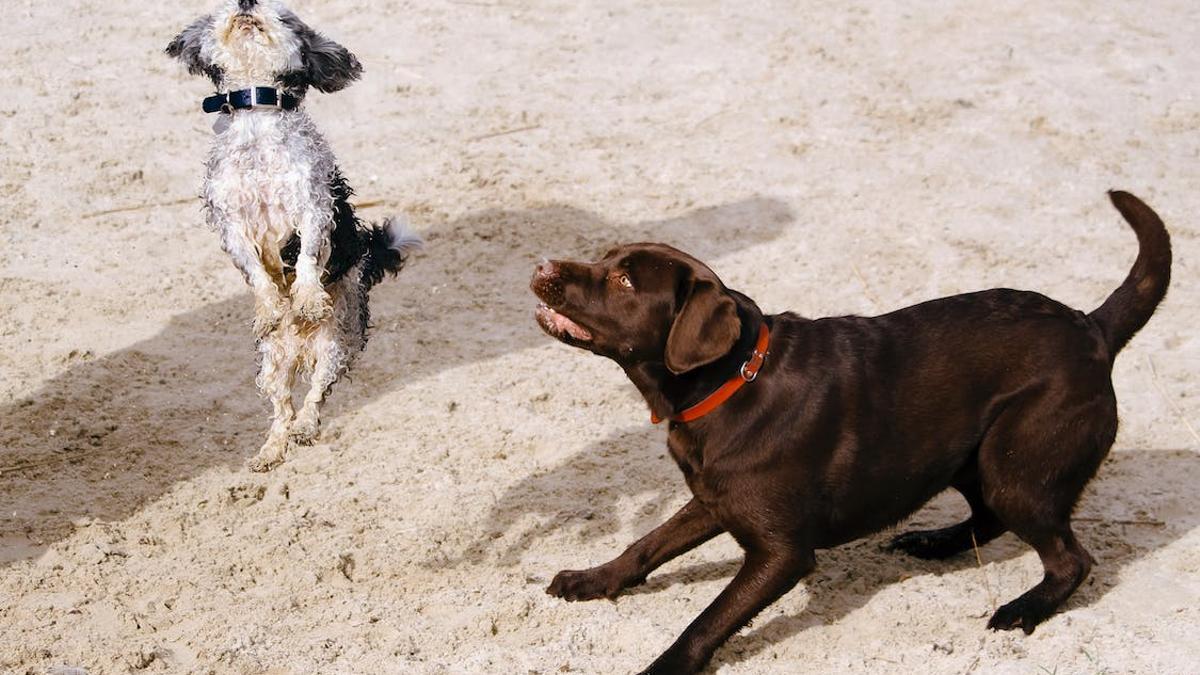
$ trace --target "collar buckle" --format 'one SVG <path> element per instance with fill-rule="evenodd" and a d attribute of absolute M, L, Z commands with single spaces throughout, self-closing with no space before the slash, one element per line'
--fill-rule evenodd
<path fill-rule="evenodd" d="M 282 94 L 275 89 L 266 87 L 252 87 L 249 91 L 249 109 L 265 108 L 282 109 Z"/>
<path fill-rule="evenodd" d="M 750 359 L 743 363 L 740 369 L 740 376 L 748 383 L 755 381 L 763 364 L 770 352 L 761 352 L 755 350 Z"/>

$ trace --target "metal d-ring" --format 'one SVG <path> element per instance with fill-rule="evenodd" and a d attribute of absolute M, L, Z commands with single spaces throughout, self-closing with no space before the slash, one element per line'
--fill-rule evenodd
<path fill-rule="evenodd" d="M 758 377 L 758 370 L 748 373 L 747 370 L 751 364 L 748 360 L 741 365 L 740 373 L 743 379 L 747 382 L 752 382 Z"/>

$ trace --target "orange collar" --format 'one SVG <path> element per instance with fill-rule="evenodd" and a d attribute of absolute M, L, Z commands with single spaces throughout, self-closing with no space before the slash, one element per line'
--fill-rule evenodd
<path fill-rule="evenodd" d="M 714 392 L 698 403 L 669 418 L 672 422 L 690 422 L 709 414 L 720 406 L 744 385 L 756 379 L 768 355 L 769 331 L 765 321 L 760 326 L 759 336 L 753 354 L 741 367 L 739 373 L 725 383 Z M 657 424 L 664 420 L 651 411 L 651 422 Z"/>

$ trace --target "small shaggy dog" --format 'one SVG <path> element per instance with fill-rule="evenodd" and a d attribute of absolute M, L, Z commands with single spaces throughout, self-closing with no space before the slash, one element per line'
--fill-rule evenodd
<path fill-rule="evenodd" d="M 209 77 L 219 93 L 204 100 L 204 112 L 219 113 L 203 191 L 208 222 L 221 232 L 222 244 L 253 289 L 255 300 L 254 326 L 261 363 L 257 384 L 273 405 L 273 422 L 266 442 L 249 466 L 264 471 L 283 461 L 290 440 L 309 445 L 319 433 L 319 409 L 327 393 L 366 342 L 369 318 L 368 292 L 386 273 L 396 273 L 421 241 L 393 219 L 369 226 L 359 222 L 349 201 L 352 192 L 337 167 L 332 152 L 300 104 L 310 87 L 326 93 L 342 90 L 361 75 L 361 64 L 347 49 L 312 30 L 277 0 L 229 0 L 190 25 L 171 42 L 165 52 L 186 64 L 190 73 Z M 301 370 L 311 375 L 311 385 L 298 414 L 293 409 L 292 388 Z"/>

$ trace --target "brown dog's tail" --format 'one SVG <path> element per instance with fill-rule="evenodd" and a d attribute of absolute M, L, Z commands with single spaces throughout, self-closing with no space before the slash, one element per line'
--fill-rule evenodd
<path fill-rule="evenodd" d="M 1112 359 L 1147 322 L 1165 295 L 1169 284 L 1172 259 L 1170 238 L 1160 217 L 1148 206 L 1132 194 L 1121 191 L 1109 191 L 1109 198 L 1136 233 L 1139 244 L 1138 255 L 1126 279 L 1100 306 L 1089 315 L 1101 329 Z"/>

